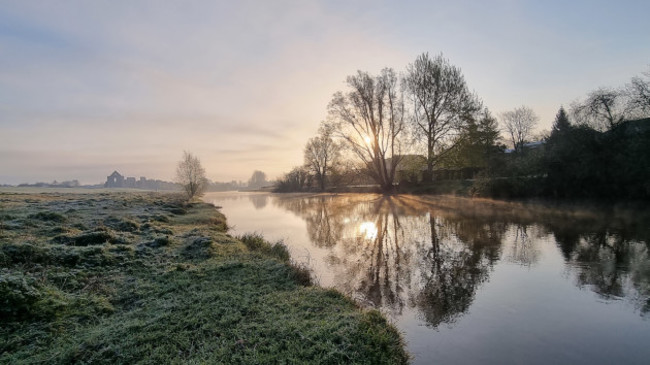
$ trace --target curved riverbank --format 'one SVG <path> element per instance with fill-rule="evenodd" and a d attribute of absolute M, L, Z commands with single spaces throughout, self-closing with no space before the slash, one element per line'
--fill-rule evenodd
<path fill-rule="evenodd" d="M 292 264 L 285 247 L 271 244 L 256 236 L 237 238 L 228 234 L 226 219 L 214 206 L 204 203 L 183 204 L 174 194 L 132 193 L 84 194 L 46 193 L 0 194 L 0 293 L 5 302 L 0 312 L 0 363 L 62 363 L 77 362 L 110 363 L 336 363 L 398 364 L 409 362 L 399 332 L 376 311 L 363 310 L 338 292 L 310 286 L 304 270 Z"/>

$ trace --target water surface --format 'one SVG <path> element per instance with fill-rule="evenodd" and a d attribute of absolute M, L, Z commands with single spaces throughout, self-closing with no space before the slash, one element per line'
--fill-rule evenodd
<path fill-rule="evenodd" d="M 366 306 L 379 309 L 390 318 L 403 333 L 415 364 L 447 364 L 470 363 L 495 364 L 610 364 L 615 363 L 646 364 L 650 358 L 650 273 L 648 213 L 603 209 L 584 210 L 446 197 L 418 196 L 386 196 L 370 194 L 320 195 L 295 194 L 285 195 L 258 193 L 209 193 L 203 199 L 221 207 L 235 233 L 258 232 L 273 241 L 282 240 L 288 245 L 295 260 L 310 265 L 320 286 L 338 288 Z"/>

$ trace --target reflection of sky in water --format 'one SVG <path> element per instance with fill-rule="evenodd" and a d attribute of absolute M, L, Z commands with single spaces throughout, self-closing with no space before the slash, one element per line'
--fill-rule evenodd
<path fill-rule="evenodd" d="M 414 198 L 406 196 L 384 197 L 377 195 L 272 195 L 236 194 L 240 199 L 224 194 L 208 194 L 205 199 L 220 205 L 237 234 L 253 231 L 262 233 L 271 240 L 284 240 L 289 246 L 294 259 L 309 263 L 322 286 L 333 286 L 355 298 L 359 303 L 379 308 L 403 331 L 415 363 L 645 363 L 650 353 L 643 339 L 650 338 L 650 322 L 644 319 L 649 310 L 650 274 L 647 240 L 618 225 L 614 230 L 605 219 L 550 214 L 503 203 L 475 203 L 471 200 Z"/>

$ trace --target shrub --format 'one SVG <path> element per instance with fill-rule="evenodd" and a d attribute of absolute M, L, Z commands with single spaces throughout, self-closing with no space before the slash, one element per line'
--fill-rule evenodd
<path fill-rule="evenodd" d="M 304 264 L 300 264 L 293 262 L 290 264 L 292 276 L 291 277 L 294 281 L 300 285 L 309 286 L 313 284 L 311 275 L 312 271 L 308 266 Z"/>
<path fill-rule="evenodd" d="M 251 251 L 263 253 L 270 256 L 275 257 L 287 263 L 290 259 L 290 254 L 285 243 L 279 242 L 272 244 L 264 239 L 260 234 L 254 233 L 247 233 L 237 238 Z"/>

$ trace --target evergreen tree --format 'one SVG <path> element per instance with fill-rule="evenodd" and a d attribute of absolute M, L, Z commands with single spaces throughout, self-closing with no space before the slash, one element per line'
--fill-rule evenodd
<path fill-rule="evenodd" d="M 568 131 L 571 127 L 571 125 L 566 112 L 564 108 L 562 107 L 561 107 L 558 112 L 552 128 L 552 134 L 555 133 L 559 133 Z"/>

